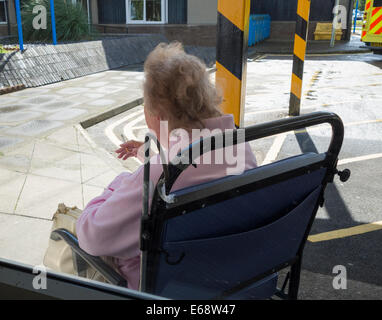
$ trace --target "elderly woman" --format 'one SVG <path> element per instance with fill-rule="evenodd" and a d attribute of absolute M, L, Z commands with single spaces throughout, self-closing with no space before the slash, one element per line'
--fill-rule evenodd
<path fill-rule="evenodd" d="M 144 66 L 145 77 L 144 88 L 144 112 L 147 125 L 157 136 L 164 147 L 171 149 L 173 145 L 171 135 L 160 129 L 163 122 L 168 123 L 169 130 L 180 128 L 189 133 L 193 129 L 218 129 L 223 130 L 235 128 L 232 115 L 223 115 L 219 109 L 221 98 L 210 81 L 205 65 L 196 57 L 186 54 L 179 43 L 161 44 L 148 56 Z M 116 177 L 101 195 L 93 199 L 85 208 L 76 225 L 76 229 L 80 246 L 90 254 L 97 256 L 107 256 L 112 257 L 115 265 L 121 274 L 127 279 L 129 288 L 138 289 L 139 285 L 140 254 L 139 245 L 140 221 L 142 210 L 143 178 L 143 165 L 133 173 L 124 173 Z M 195 167 L 191 166 L 183 173 L 175 184 L 173 190 L 179 189 L 213 180 L 225 176 L 229 165 L 223 161 L 218 164 L 202 164 Z M 142 142 L 128 141 L 117 150 L 119 157 L 124 159 L 138 155 Z M 245 144 L 244 155 L 242 159 L 244 170 L 250 169 L 256 166 L 256 162 L 248 144 Z M 155 185 L 163 171 L 159 162 L 152 161 L 158 165 L 152 165 L 150 177 L 151 182 Z"/>

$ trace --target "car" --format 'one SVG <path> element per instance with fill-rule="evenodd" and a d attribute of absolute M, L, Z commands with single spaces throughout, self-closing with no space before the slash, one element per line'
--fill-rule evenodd
<path fill-rule="evenodd" d="M 364 12 L 362 11 L 358 11 L 357 14 L 357 20 L 363 20 Z M 353 21 L 355 17 L 355 10 L 353 10 Z"/>

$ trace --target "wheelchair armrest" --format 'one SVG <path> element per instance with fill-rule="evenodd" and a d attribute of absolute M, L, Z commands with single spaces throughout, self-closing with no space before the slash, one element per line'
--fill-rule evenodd
<path fill-rule="evenodd" d="M 90 255 L 80 248 L 77 238 L 71 233 L 67 230 L 62 228 L 54 230 L 51 234 L 51 239 L 56 241 L 60 240 L 64 240 L 71 248 L 73 252 L 81 258 L 88 264 L 99 272 L 100 272 L 103 277 L 112 284 L 118 286 L 127 287 L 127 281 L 117 272 L 110 266 L 99 257 Z"/>

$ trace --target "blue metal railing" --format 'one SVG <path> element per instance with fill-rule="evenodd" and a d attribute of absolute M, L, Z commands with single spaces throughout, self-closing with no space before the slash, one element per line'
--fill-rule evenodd
<path fill-rule="evenodd" d="M 266 15 L 252 14 L 251 16 L 250 14 L 249 31 L 248 42 L 248 46 L 253 46 L 258 43 L 270 37 L 271 18 L 270 15 Z"/>

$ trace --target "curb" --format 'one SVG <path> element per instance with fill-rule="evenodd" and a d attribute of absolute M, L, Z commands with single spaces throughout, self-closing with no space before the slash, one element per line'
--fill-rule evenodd
<path fill-rule="evenodd" d="M 335 55 L 342 54 L 355 54 L 366 53 L 370 53 L 373 51 L 371 50 L 341 50 L 343 51 L 337 50 L 339 51 L 308 51 L 307 50 L 306 55 L 317 55 L 319 54 L 324 55 L 337 54 Z M 277 55 L 281 54 L 286 55 L 292 55 L 294 51 L 283 51 L 285 52 L 279 51 L 259 51 L 251 53 L 251 55 L 262 55 L 266 54 L 269 55 L 273 54 Z"/>
<path fill-rule="evenodd" d="M 363 50 L 358 49 L 356 50 L 350 50 L 326 51 L 310 51 L 312 52 L 307 51 L 307 54 L 338 54 L 353 54 L 368 53 L 372 52 L 371 50 L 367 50 L 363 49 Z"/>
<path fill-rule="evenodd" d="M 109 119 L 124 112 L 129 110 L 142 104 L 143 104 L 143 97 L 141 97 L 121 106 L 115 108 L 107 111 L 103 113 L 97 115 L 91 118 L 85 120 L 79 123 L 83 129 L 86 129 L 97 124 L 101 122 Z"/>
<path fill-rule="evenodd" d="M 9 87 L 1 88 L 0 91 L 0 95 L 1 95 L 17 91 L 25 89 L 25 85 L 24 84 L 20 84 L 18 85 L 17 85 Z"/>

